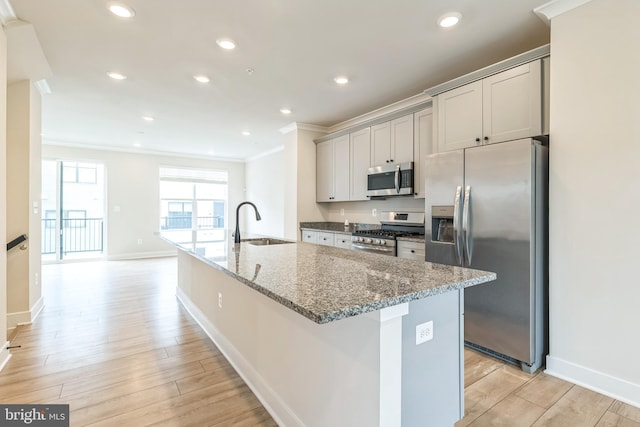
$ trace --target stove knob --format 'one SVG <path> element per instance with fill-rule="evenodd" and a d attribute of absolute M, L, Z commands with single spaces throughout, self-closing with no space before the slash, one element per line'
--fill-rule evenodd
<path fill-rule="evenodd" d="M 380 240 L 378 239 L 373 239 L 372 243 L 378 245 L 380 244 Z"/>
<path fill-rule="evenodd" d="M 368 244 L 372 243 L 372 239 L 369 238 L 365 240 L 365 243 L 370 243 Z"/>
<path fill-rule="evenodd" d="M 385 240 L 380 240 L 380 245 L 386 245 L 387 243 L 387 241 Z"/>

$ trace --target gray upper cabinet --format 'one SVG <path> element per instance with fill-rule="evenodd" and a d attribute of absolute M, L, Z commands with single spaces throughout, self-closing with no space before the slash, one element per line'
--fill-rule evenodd
<path fill-rule="evenodd" d="M 416 198 L 425 198 L 426 162 L 426 157 L 433 152 L 433 111 L 431 107 L 414 113 L 414 194 Z"/>
<path fill-rule="evenodd" d="M 350 134 L 350 153 L 351 157 L 350 178 L 350 195 L 349 200 L 356 201 L 368 200 L 367 196 L 367 178 L 368 170 L 371 166 L 370 160 L 371 156 L 371 132 L 369 127 Z"/>
<path fill-rule="evenodd" d="M 445 151 L 541 135 L 542 131 L 542 60 L 535 60 L 437 95 L 434 99 L 434 112 L 437 123 L 437 151 Z"/>
<path fill-rule="evenodd" d="M 413 113 L 384 123 L 371 127 L 371 162 L 372 166 L 388 163 L 401 163 L 414 161 L 413 154 Z"/>
<path fill-rule="evenodd" d="M 316 144 L 316 202 L 345 201 L 349 200 L 349 190 L 350 186 L 349 177 L 350 158 L 349 135 L 346 135 Z"/>

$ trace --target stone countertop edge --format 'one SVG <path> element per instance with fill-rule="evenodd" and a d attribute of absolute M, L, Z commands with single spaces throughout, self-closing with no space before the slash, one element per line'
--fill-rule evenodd
<path fill-rule="evenodd" d="M 350 223 L 346 226 L 340 222 L 300 222 L 300 230 L 327 231 L 341 233 L 352 233 L 356 230 L 369 229 L 378 229 L 381 227 L 375 224 L 359 223 Z"/>
<path fill-rule="evenodd" d="M 398 241 L 405 241 L 423 243 L 424 245 L 425 241 L 425 237 L 423 235 L 418 237 L 414 236 L 399 236 L 395 239 Z"/>
<path fill-rule="evenodd" d="M 464 278 L 450 278 L 454 281 L 444 283 L 419 290 L 389 297 L 356 305 L 346 306 L 331 310 L 311 310 L 241 275 L 234 272 L 212 260 L 159 235 L 162 239 L 238 281 L 318 324 L 324 324 L 350 317 L 355 316 L 439 294 L 457 290 L 491 281 L 496 279 L 495 273 L 457 267 L 453 267 L 457 270 L 475 272 L 475 276 Z M 300 245 L 320 248 L 324 251 L 333 251 L 332 255 L 336 256 L 335 251 L 350 254 L 351 250 L 323 246 L 306 243 L 292 243 L 288 246 Z M 389 257 L 382 255 L 363 254 L 367 256 L 381 257 L 381 261 Z M 422 266 L 425 262 L 419 261 L 401 260 L 405 262 L 415 263 Z M 248 245 L 247 242 L 240 245 Z"/>

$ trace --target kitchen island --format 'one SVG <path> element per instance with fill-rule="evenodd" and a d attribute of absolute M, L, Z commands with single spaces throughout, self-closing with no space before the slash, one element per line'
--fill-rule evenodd
<path fill-rule="evenodd" d="M 222 243 L 178 243 L 178 298 L 208 334 L 281 426 L 394 426 L 451 425 L 463 416 L 463 288 L 495 280 L 494 273 L 402 259 L 298 242 L 281 243 L 276 240 L 248 239 L 238 245 Z"/>

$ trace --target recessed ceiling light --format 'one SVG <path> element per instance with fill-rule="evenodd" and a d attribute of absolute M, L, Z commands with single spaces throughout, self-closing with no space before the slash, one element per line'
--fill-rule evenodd
<path fill-rule="evenodd" d="M 242 131 L 242 135 L 245 136 L 249 136 L 252 134 L 248 131 Z"/>
<path fill-rule="evenodd" d="M 281 108 L 280 111 L 282 114 L 287 115 L 291 114 L 293 112 L 288 108 Z"/>
<path fill-rule="evenodd" d="M 108 9 L 112 14 L 124 18 L 131 18 L 135 15 L 135 11 L 130 7 L 124 4 L 116 2 L 110 2 L 106 4 Z"/>
<path fill-rule="evenodd" d="M 449 28 L 455 26 L 460 20 L 462 16 L 460 13 L 456 12 L 452 12 L 444 14 L 438 18 L 438 25 L 444 28 Z"/>
<path fill-rule="evenodd" d="M 236 48 L 236 43 L 232 40 L 227 38 L 223 38 L 221 39 L 217 39 L 216 42 L 221 48 L 228 50 L 232 50 Z"/>
<path fill-rule="evenodd" d="M 210 82 L 210 78 L 204 75 L 195 75 L 194 78 L 197 81 L 201 83 L 208 83 Z"/>
<path fill-rule="evenodd" d="M 339 77 L 335 77 L 334 80 L 337 84 L 342 85 L 348 84 L 349 80 L 346 76 L 337 76 Z"/>
<path fill-rule="evenodd" d="M 125 75 L 115 72 L 108 72 L 107 75 L 111 78 L 117 80 L 123 80 L 127 78 Z"/>
<path fill-rule="evenodd" d="M 137 142 L 136 142 L 132 144 L 134 145 L 133 146 L 137 148 L 141 147 L 141 143 Z"/>
<path fill-rule="evenodd" d="M 154 118 L 150 116 L 144 116 L 143 119 L 144 120 L 148 122 L 153 122 L 154 120 Z"/>

